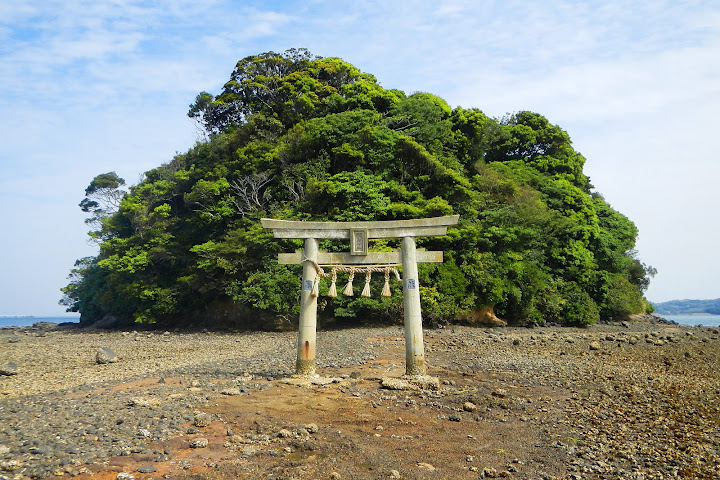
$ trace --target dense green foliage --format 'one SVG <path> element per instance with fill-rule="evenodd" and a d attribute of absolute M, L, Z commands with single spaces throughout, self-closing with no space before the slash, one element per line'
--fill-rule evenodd
<path fill-rule="evenodd" d="M 583 172 L 584 158 L 574 150 L 568 134 L 537 113 L 521 112 L 496 121 L 476 109 L 451 108 L 436 95 L 383 89 L 374 77 L 337 58 L 316 58 L 303 49 L 278 54 L 270 52 L 240 60 L 221 94 L 200 93 L 188 112 L 208 133 L 208 140 L 147 173 L 121 200 L 117 211 L 91 210 L 100 228 L 90 234 L 101 243 L 97 257 L 78 260 L 63 300 L 70 310 L 82 312 L 82 322 L 92 322 L 108 314 L 143 323 L 202 318 L 211 306 L 239 307 L 229 311 L 259 319 L 259 327 L 294 318 L 298 310 L 299 267 L 277 265 L 276 254 L 301 248 L 297 240 L 277 240 L 260 226 L 260 217 L 343 221 L 404 219 L 459 214 L 461 222 L 443 237 L 417 240 L 420 247 L 446 251 L 445 264 L 420 266 L 424 316 L 434 322 L 454 321 L 483 306 L 493 306 L 498 316 L 514 323 L 555 321 L 567 324 L 588 324 L 601 317 L 618 317 L 645 310 L 643 294 L 652 271 L 635 258 L 636 226 L 596 194 Z M 402 306 L 401 294 L 396 287 L 392 297 L 341 297 L 321 301 L 320 319 L 347 317 L 397 320 Z M 123 183 L 115 174 L 102 174 L 89 186 L 102 186 L 106 197 Z M 398 248 L 397 240 L 372 242 L 371 249 Z M 322 249 L 348 250 L 342 243 L 323 242 Z"/>
<path fill-rule="evenodd" d="M 720 299 L 708 300 L 693 300 L 686 299 L 682 300 L 675 300 L 653 304 L 655 313 L 663 315 L 672 315 L 695 314 L 704 313 L 720 315 Z"/>

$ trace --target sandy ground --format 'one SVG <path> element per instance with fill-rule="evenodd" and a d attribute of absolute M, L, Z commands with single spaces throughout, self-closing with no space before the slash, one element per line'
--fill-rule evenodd
<path fill-rule="evenodd" d="M 424 331 L 430 379 L 403 384 L 404 346 L 401 327 L 361 328 L 318 333 L 318 378 L 292 378 L 296 336 L 292 333 L 93 332 L 72 328 L 0 329 L 0 366 L 15 363 L 18 374 L 0 376 L 0 480 L 66 476 L 82 479 L 150 478 L 207 479 L 330 479 L 425 478 L 608 479 L 720 478 L 720 333 L 717 329 L 627 322 L 586 328 L 484 329 L 458 327 Z M 119 361 L 99 366 L 95 354 L 101 346 L 116 352 Z"/>

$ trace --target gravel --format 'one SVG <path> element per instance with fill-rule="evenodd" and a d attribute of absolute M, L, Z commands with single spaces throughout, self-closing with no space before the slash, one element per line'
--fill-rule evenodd
<path fill-rule="evenodd" d="M 579 329 L 542 328 L 528 329 L 476 329 L 460 327 L 426 331 L 426 354 L 430 363 L 449 371 L 503 380 L 484 395 L 447 384 L 424 388 L 416 400 L 437 410 L 437 417 L 464 424 L 476 416 L 499 408 L 505 417 L 559 433 L 551 446 L 562 454 L 568 478 L 624 478 L 642 480 L 669 478 L 720 478 L 720 333 L 719 329 L 630 323 Z M 202 409 L 218 397 L 251 394 L 294 372 L 296 333 L 101 332 L 45 325 L 41 328 L 0 329 L 0 365 L 13 365 L 15 374 L 0 376 L 0 478 L 37 478 L 88 473 L 87 468 L 110 457 L 142 454 L 159 462 L 172 454 L 147 447 L 150 443 L 177 437 L 193 425 L 196 432 L 215 420 Z M 317 369 L 372 364 L 382 343 L 372 339 L 402 337 L 401 328 L 388 327 L 319 332 Z M 117 357 L 115 362 L 97 363 L 97 352 L 107 348 Z M 515 393 L 521 387 L 546 392 L 547 396 L 525 398 Z M 378 386 L 378 390 L 364 394 L 376 398 L 376 406 L 391 396 Z M 190 447 L 207 448 L 207 439 L 196 437 Z M 242 454 L 247 457 L 255 455 L 256 447 L 248 444 Z M 557 413 L 552 425 L 545 424 L 547 411 Z M 153 465 L 143 465 L 137 473 L 152 473 Z M 306 425 L 306 433 L 316 433 L 318 425 Z M 471 467 L 487 477 L 493 472 Z M 408 396 L 404 403 L 416 405 Z"/>

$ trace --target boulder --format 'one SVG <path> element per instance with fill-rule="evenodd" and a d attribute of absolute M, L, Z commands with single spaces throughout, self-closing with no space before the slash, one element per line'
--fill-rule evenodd
<path fill-rule="evenodd" d="M 102 347 L 97 350 L 96 356 L 96 362 L 99 364 L 106 364 L 118 362 L 118 358 L 114 351 L 107 347 Z"/>
<path fill-rule="evenodd" d="M 4 364 L 0 365 L 0 376 L 8 376 L 17 375 L 18 373 L 18 366 L 13 362 L 7 362 Z"/>
<path fill-rule="evenodd" d="M 483 306 L 459 317 L 462 320 L 474 326 L 504 327 L 507 326 L 507 322 L 497 317 L 492 306 Z"/>

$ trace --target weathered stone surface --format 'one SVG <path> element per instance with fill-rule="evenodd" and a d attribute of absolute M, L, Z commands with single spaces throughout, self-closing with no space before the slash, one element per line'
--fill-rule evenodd
<path fill-rule="evenodd" d="M 118 361 L 118 357 L 113 350 L 107 347 L 100 347 L 96 353 L 96 362 L 99 364 L 105 364 L 114 363 Z"/>
<path fill-rule="evenodd" d="M 202 412 L 195 413 L 194 421 L 194 425 L 201 428 L 204 427 L 209 426 L 212 420 L 212 416 L 210 414 Z"/>
<path fill-rule="evenodd" d="M 209 443 L 208 439 L 204 438 L 199 438 L 192 441 L 191 440 L 190 447 L 193 448 L 206 448 L 209 444 Z"/>
<path fill-rule="evenodd" d="M 495 315 L 493 307 L 489 306 L 484 306 L 484 307 L 474 310 L 461 317 L 461 320 L 467 321 L 470 325 L 479 326 L 502 327 L 508 326 L 506 322 Z"/>
<path fill-rule="evenodd" d="M 1 365 L 0 366 L 0 376 L 10 376 L 17 375 L 18 373 L 18 365 L 13 362 L 7 362 Z"/>

